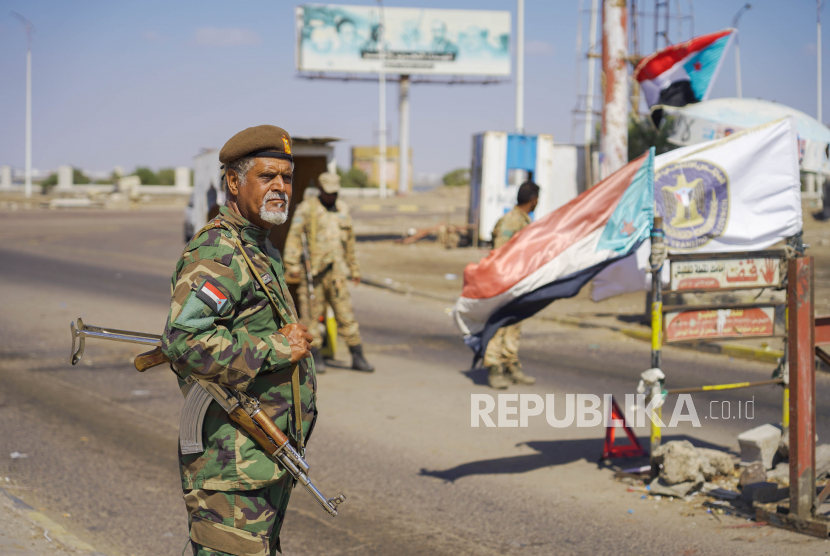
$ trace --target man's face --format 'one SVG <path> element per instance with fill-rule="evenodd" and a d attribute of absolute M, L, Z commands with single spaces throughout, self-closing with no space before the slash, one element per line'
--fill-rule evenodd
<path fill-rule="evenodd" d="M 290 161 L 281 159 L 263 158 L 255 158 L 255 164 L 246 174 L 244 186 L 241 179 L 232 171 L 228 171 L 228 187 L 230 192 L 236 199 L 236 203 L 241 215 L 254 224 L 262 228 L 269 229 L 286 221 L 292 193 L 292 182 L 293 174 Z"/>
<path fill-rule="evenodd" d="M 320 201 L 324 206 L 329 207 L 333 206 L 337 200 L 338 196 L 338 193 L 327 193 L 321 190 L 319 196 Z"/>
<path fill-rule="evenodd" d="M 539 200 L 538 196 L 532 198 L 530 210 L 529 212 L 534 212 L 538 204 L 538 200 Z"/>

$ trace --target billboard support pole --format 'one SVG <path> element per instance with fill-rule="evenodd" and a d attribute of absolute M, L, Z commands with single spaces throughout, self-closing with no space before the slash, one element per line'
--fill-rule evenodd
<path fill-rule="evenodd" d="M 381 198 L 387 198 L 387 185 L 386 181 L 387 171 L 386 134 L 386 82 L 385 59 L 385 35 L 382 0 L 378 0 L 380 15 L 378 27 L 378 43 L 379 61 L 380 65 L 379 70 L 379 173 L 379 192 Z"/>
<path fill-rule="evenodd" d="M 401 75 L 399 83 L 399 168 L 398 195 L 406 195 L 409 191 L 409 106 L 410 75 Z"/>
<path fill-rule="evenodd" d="M 524 108 L 523 104 L 524 74 L 524 0 L 517 0 L 517 27 L 516 50 L 516 93 L 515 108 L 516 112 L 515 117 L 516 132 L 520 134 L 524 134 Z"/>

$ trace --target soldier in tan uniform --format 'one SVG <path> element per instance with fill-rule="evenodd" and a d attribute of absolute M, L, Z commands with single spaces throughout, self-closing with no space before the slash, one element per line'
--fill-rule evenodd
<path fill-rule="evenodd" d="M 521 331 L 519 322 L 499 329 L 490 341 L 485 352 L 484 365 L 489 368 L 488 383 L 492 388 L 505 389 L 512 384 L 534 384 L 537 379 L 524 375 L 518 355 Z M 528 180 L 519 187 L 517 198 L 517 205 L 497 222 L 492 234 L 494 250 L 507 243 L 517 233 L 531 223 L 530 213 L 534 211 L 538 202 L 539 186 Z"/>
<path fill-rule="evenodd" d="M 332 307 L 338 326 L 338 332 L 344 339 L 352 355 L 352 369 L 371 373 L 374 369 L 364 357 L 358 324 L 355 319 L 347 283 L 348 278 L 355 284 L 360 283 L 360 272 L 355 255 L 355 236 L 347 205 L 338 198 L 340 179 L 337 174 L 326 172 L 318 177 L 320 195 L 303 201 L 296 209 L 286 243 L 284 257 L 287 275 L 292 279 L 301 281 L 298 293 L 301 316 L 313 337 L 311 351 L 319 374 L 325 367 L 321 352 L 322 338 L 318 321 L 325 315 L 326 303 Z M 308 278 L 309 271 L 305 264 L 310 264 L 313 294 L 309 293 Z M 311 259 L 306 261 L 303 254 L 303 243 L 305 239 Z"/>

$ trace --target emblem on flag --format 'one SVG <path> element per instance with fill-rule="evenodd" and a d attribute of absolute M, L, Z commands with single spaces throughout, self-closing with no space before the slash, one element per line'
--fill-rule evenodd
<path fill-rule="evenodd" d="M 222 308 L 224 307 L 228 300 L 227 296 L 221 292 L 219 288 L 213 284 L 207 279 L 197 292 L 196 296 L 212 309 L 215 313 L 220 314 Z"/>
<path fill-rule="evenodd" d="M 728 222 L 729 211 L 728 176 L 724 170 L 711 163 L 700 160 L 688 160 L 667 165 L 655 173 L 655 189 L 661 193 L 655 196 L 657 211 L 664 219 L 665 240 L 670 248 L 683 249 L 692 249 L 702 246 L 723 233 Z"/>

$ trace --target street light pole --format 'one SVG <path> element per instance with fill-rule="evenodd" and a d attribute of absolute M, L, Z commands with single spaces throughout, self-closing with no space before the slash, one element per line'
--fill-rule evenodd
<path fill-rule="evenodd" d="M 25 166 L 24 191 L 27 198 L 32 196 L 32 128 L 31 119 L 32 105 L 31 96 L 32 92 L 31 75 L 31 40 L 34 27 L 30 21 L 16 12 L 12 12 L 12 15 L 21 21 L 25 25 L 27 36 L 26 75 L 26 101 L 25 124 Z"/>
<path fill-rule="evenodd" d="M 736 94 L 737 98 L 742 98 L 742 91 L 741 74 L 740 61 L 739 38 L 737 31 L 739 20 L 745 11 L 751 9 L 751 3 L 746 3 L 737 13 L 733 19 L 732 26 L 736 30 L 735 43 L 736 78 Z"/>
<path fill-rule="evenodd" d="M 821 28 L 820 13 L 823 6 L 823 0 L 817 0 L 817 118 L 819 122 L 822 122 L 822 69 L 821 32 Z"/>
<path fill-rule="evenodd" d="M 524 110 L 523 101 L 524 79 L 524 0 L 517 0 L 517 31 L 516 54 L 516 83 L 515 120 L 516 132 L 520 134 L 524 134 Z"/>

